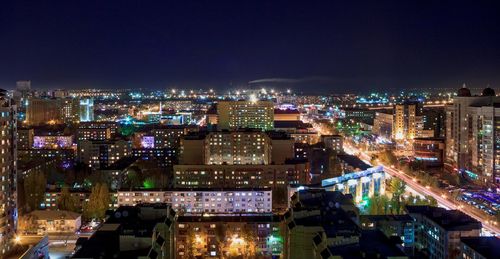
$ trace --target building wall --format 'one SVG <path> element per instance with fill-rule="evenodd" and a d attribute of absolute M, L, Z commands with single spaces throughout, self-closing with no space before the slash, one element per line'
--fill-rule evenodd
<path fill-rule="evenodd" d="M 274 164 L 285 164 L 286 160 L 289 159 L 294 158 L 294 143 L 293 139 L 289 138 L 291 139 L 271 139 L 272 147 L 271 158 L 271 162 Z"/>
<path fill-rule="evenodd" d="M 309 169 L 307 163 L 302 164 L 278 165 L 174 165 L 174 180 L 173 184 L 175 188 L 245 188 L 251 186 L 255 188 L 265 188 L 286 187 L 287 184 L 304 184 L 309 182 Z"/>
<path fill-rule="evenodd" d="M 79 161 L 85 163 L 90 167 L 96 169 L 106 167 L 112 164 L 122 158 L 130 155 L 132 151 L 131 142 L 126 140 L 102 141 L 95 141 L 85 140 L 78 143 L 78 157 Z"/>
<path fill-rule="evenodd" d="M 314 132 L 296 132 L 290 134 L 291 138 L 294 139 L 295 143 L 300 143 L 312 145 L 318 143 L 320 140 L 320 136 L 318 133 Z"/>
<path fill-rule="evenodd" d="M 239 190 L 198 190 L 192 190 L 153 191 L 118 191 L 118 206 L 128 205 L 132 206 L 143 203 L 165 203 L 177 211 L 181 211 L 184 213 L 201 213 L 205 212 L 212 213 L 237 213 L 241 212 L 264 213 L 272 213 L 272 190 L 247 190 L 243 189 Z"/>
<path fill-rule="evenodd" d="M 247 239 L 253 239 L 252 243 L 256 253 L 255 257 L 262 255 L 268 258 L 272 255 L 279 256 L 282 254 L 282 239 L 280 235 L 280 226 L 279 222 L 274 222 L 272 217 L 245 216 L 225 218 L 220 217 L 212 219 L 208 218 L 200 221 L 180 216 L 175 226 L 175 235 L 178 241 L 174 244 L 177 258 L 188 258 L 188 253 L 187 246 L 192 245 L 196 248 L 194 252 L 197 256 L 214 257 L 220 256 L 221 251 L 234 253 L 239 249 L 241 252 Z M 217 241 L 222 235 L 226 240 L 224 250 L 219 247 L 220 243 Z M 279 240 L 279 242 L 272 242 L 272 240 Z M 191 241 L 194 235 L 194 242 Z"/>
<path fill-rule="evenodd" d="M 48 99 L 34 98 L 30 98 L 28 101 L 27 112 L 26 117 L 26 121 L 28 125 L 40 125 L 50 123 L 62 123 L 61 110 L 61 102 L 57 99 Z"/>
<path fill-rule="evenodd" d="M 181 145 L 179 163 L 182 164 L 188 164 L 199 165 L 204 164 L 205 160 L 205 152 L 204 148 L 205 142 L 205 137 L 201 138 L 181 138 L 180 145 Z"/>
<path fill-rule="evenodd" d="M 208 134 L 205 140 L 205 159 L 204 164 L 269 164 L 271 157 L 271 141 L 266 133 L 253 131 L 237 131 L 235 132 L 212 132 Z"/>
<path fill-rule="evenodd" d="M 221 101 L 217 103 L 218 125 L 219 130 L 245 128 L 253 128 L 265 130 L 272 130 L 274 125 L 274 104 L 270 101 Z"/>
<path fill-rule="evenodd" d="M 32 147 L 33 145 L 34 133 L 34 129 L 30 128 L 23 128 L 17 130 L 18 142 L 18 149 L 27 149 Z"/>
<path fill-rule="evenodd" d="M 39 230 L 38 229 L 38 233 L 62 233 L 60 232 L 67 233 L 73 233 L 79 229 L 81 225 L 81 217 L 76 218 L 78 219 L 62 219 L 54 220 L 40 219 L 36 220 L 37 225 Z"/>
<path fill-rule="evenodd" d="M 374 123 L 373 128 L 373 133 L 387 139 L 392 139 L 393 133 L 393 115 L 379 112 L 378 111 L 375 115 Z"/>
<path fill-rule="evenodd" d="M 494 161 L 500 162 L 500 147 L 496 144 L 500 138 L 498 126 L 500 109 L 492 104 L 500 101 L 500 97 L 486 96 L 474 96 L 472 97 L 455 97 L 452 105 L 448 106 L 446 110 L 446 160 L 460 170 L 467 177 L 487 185 L 500 182 L 500 165 Z"/>
<path fill-rule="evenodd" d="M 11 100 L 4 96 L 0 98 L 0 145 L 1 149 L 0 156 L 0 232 L 0 258 L 11 249 L 12 242 L 17 226 L 17 197 L 16 193 L 17 181 L 17 149 L 16 106 L 12 104 Z"/>

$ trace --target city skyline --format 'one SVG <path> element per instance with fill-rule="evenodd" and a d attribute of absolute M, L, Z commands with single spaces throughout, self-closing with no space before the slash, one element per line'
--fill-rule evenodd
<path fill-rule="evenodd" d="M 262 83 L 278 85 L 298 91 L 342 93 L 353 90 L 427 88 L 439 87 L 454 88 L 465 83 L 470 87 L 483 88 L 489 85 L 493 88 L 500 86 L 500 78 L 496 72 L 500 66 L 500 52 L 496 45 L 500 36 L 500 18 L 496 15 L 500 7 L 498 3 L 474 2 L 457 3 L 407 2 L 366 3 L 359 5 L 351 3 L 316 2 L 306 6 L 298 2 L 275 2 L 241 3 L 200 1 L 185 3 L 141 3 L 134 1 L 107 2 L 61 2 L 52 5 L 18 1 L 4 4 L 0 11 L 2 19 L 0 31 L 6 40 L 0 41 L 0 68 L 2 72 L 0 87 L 10 89 L 16 80 L 29 79 L 38 88 L 139 88 L 154 89 L 177 88 L 212 88 L 220 90 Z"/>
<path fill-rule="evenodd" d="M 164 1 L 120 0 L 29 1 L 21 0 L 0 5 L 0 259 L 33 258 L 105 258 L 178 259 L 195 258 L 246 259 L 421 258 L 444 259 L 500 258 L 500 60 L 500 2 L 472 1 L 246 1 L 210 0 Z"/>

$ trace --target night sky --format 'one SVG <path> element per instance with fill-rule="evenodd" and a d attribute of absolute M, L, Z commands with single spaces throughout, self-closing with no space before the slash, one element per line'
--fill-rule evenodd
<path fill-rule="evenodd" d="M 287 87 L 325 92 L 341 92 L 357 90 L 424 87 L 458 87 L 464 82 L 474 87 L 500 87 L 500 1 L 359 1 L 216 1 L 167 1 L 129 0 L 111 1 L 98 0 L 72 1 L 18 1 L 13 0 L 0 2 L 0 87 L 13 88 L 17 80 L 30 78 L 35 88 L 80 88 L 84 87 L 165 89 L 175 87 L 224 89 L 247 85 L 250 81 L 262 79 L 259 84 L 267 84 L 271 81 L 280 82 Z"/>

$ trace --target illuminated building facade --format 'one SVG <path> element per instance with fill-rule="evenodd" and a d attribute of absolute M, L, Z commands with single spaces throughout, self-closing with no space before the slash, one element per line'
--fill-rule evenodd
<path fill-rule="evenodd" d="M 295 143 L 300 143 L 312 145 L 317 143 L 320 141 L 321 137 L 318 133 L 314 132 L 303 132 L 302 131 L 298 132 L 290 133 L 291 138 L 294 139 Z"/>
<path fill-rule="evenodd" d="M 72 135 L 64 136 L 56 136 L 51 135 L 47 136 L 34 136 L 33 141 L 33 148 L 41 149 L 48 148 L 71 148 L 73 145 L 73 137 Z"/>
<path fill-rule="evenodd" d="M 112 122 L 81 122 L 77 130 L 77 141 L 88 140 L 105 140 L 110 139 L 116 134 L 117 128 L 116 123 Z"/>
<path fill-rule="evenodd" d="M 391 140 L 393 136 L 393 115 L 391 114 L 380 112 L 376 112 L 373 126 L 372 130 L 373 134 L 377 135 L 387 140 Z"/>
<path fill-rule="evenodd" d="M 204 164 L 269 164 L 271 161 L 271 141 L 268 135 L 264 132 L 252 131 L 235 131 L 231 132 L 212 132 L 207 135 L 205 142 L 205 159 Z"/>
<path fill-rule="evenodd" d="M 75 123 L 79 121 L 79 107 L 78 103 L 79 103 L 77 99 L 67 98 L 63 98 L 65 99 L 57 99 L 58 102 L 60 102 L 61 108 L 60 107 L 61 116 L 61 120 L 65 123 Z"/>
<path fill-rule="evenodd" d="M 383 195 L 385 192 L 385 173 L 382 166 L 375 166 L 362 171 L 357 172 L 347 173 L 341 176 L 323 180 L 321 184 L 325 189 L 333 191 L 339 191 L 345 194 L 351 194 L 356 202 L 358 203 L 366 199 L 375 195 Z"/>
<path fill-rule="evenodd" d="M 174 180 L 173 184 L 175 188 L 247 188 L 251 186 L 255 188 L 270 188 L 285 187 L 289 184 L 304 184 L 309 183 L 309 169 L 307 163 L 294 163 L 296 164 L 273 165 L 174 165 Z"/>
<path fill-rule="evenodd" d="M 18 212 L 17 211 L 17 197 L 16 193 L 17 189 L 17 153 L 16 112 L 16 108 L 11 99 L 7 97 L 5 90 L 0 90 L 0 138 L 1 142 L 0 165 L 0 186 L 1 190 L 0 195 L 0 257 L 3 257 L 12 248 L 14 235 L 16 233 Z"/>
<path fill-rule="evenodd" d="M 204 213 L 217 214 L 242 213 L 242 212 L 255 213 L 272 213 L 272 191 L 269 189 L 245 189 L 187 189 L 157 190 L 122 190 L 118 191 L 117 200 L 119 206 L 134 206 L 138 204 L 149 203 L 164 203 L 170 206 L 177 211 L 181 211 L 185 214 L 200 214 Z"/>
<path fill-rule="evenodd" d="M 73 148 L 60 148 L 56 149 L 50 148 L 39 148 L 35 149 L 23 149 L 18 150 L 19 156 L 26 157 L 31 159 L 46 158 L 52 159 L 56 158 L 60 159 L 66 163 L 73 164 L 75 160 L 76 154 L 75 156 L 76 150 Z"/>
<path fill-rule="evenodd" d="M 221 251 L 225 252 L 229 255 L 233 255 L 237 257 L 242 256 L 248 248 L 247 242 L 252 242 L 251 245 L 254 251 L 252 258 L 258 258 L 257 255 L 261 255 L 265 258 L 280 257 L 283 251 L 283 238 L 281 234 L 281 228 L 279 216 L 275 215 L 243 215 L 234 216 L 210 216 L 206 217 L 192 216 L 179 216 L 175 225 L 175 235 L 176 239 L 175 246 L 176 258 L 189 258 L 193 253 L 195 257 L 206 258 L 221 258 Z M 220 235 L 225 236 L 225 241 L 219 242 L 218 239 Z M 194 242 L 190 241 L 194 233 Z M 195 249 L 188 248 L 191 244 Z M 224 249 L 220 248 L 222 242 Z"/>
<path fill-rule="evenodd" d="M 90 167 L 96 169 L 104 168 L 109 166 L 123 157 L 130 156 L 132 150 L 130 141 L 119 139 L 115 140 L 84 140 L 79 142 L 78 147 L 78 160 L 84 163 Z"/>
<path fill-rule="evenodd" d="M 413 142 L 413 146 L 414 156 L 417 161 L 421 161 L 427 166 L 439 166 L 443 165 L 445 149 L 445 142 L 443 138 L 415 138 Z"/>
<path fill-rule="evenodd" d="M 343 136 L 339 135 L 322 135 L 321 138 L 324 143 L 326 148 L 329 148 L 336 152 L 343 152 Z"/>
<path fill-rule="evenodd" d="M 177 149 L 173 148 L 132 148 L 132 156 L 139 158 L 142 160 L 155 160 L 158 162 L 158 166 L 163 167 L 170 166 L 178 162 Z"/>
<path fill-rule="evenodd" d="M 275 164 L 284 164 L 286 160 L 294 158 L 293 140 L 285 133 L 279 132 L 262 132 L 258 130 L 248 129 L 234 131 L 221 131 L 206 133 L 195 133 L 181 137 L 180 164 L 202 164 L 207 165 L 216 164 L 221 165 L 225 164 L 229 165 L 238 164 L 256 164 L 260 165 Z"/>
<path fill-rule="evenodd" d="M 300 120 L 300 113 L 298 110 L 294 109 L 274 109 L 274 121 L 296 121 Z"/>
<path fill-rule="evenodd" d="M 260 101 L 256 100 L 254 101 L 221 101 L 217 103 L 218 125 L 219 130 L 231 129 L 250 128 L 265 130 L 272 130 L 274 125 L 274 104 L 270 101 Z"/>
<path fill-rule="evenodd" d="M 446 160 L 457 168 L 465 177 L 487 185 L 500 183 L 500 121 L 500 97 L 496 96 L 494 90 L 487 88 L 483 90 L 481 96 L 472 96 L 469 89 L 464 87 L 459 90 L 457 95 L 453 100 L 453 104 L 448 106 L 446 110 Z"/>
<path fill-rule="evenodd" d="M 94 119 L 94 102 L 92 98 L 81 98 L 79 102 L 80 106 L 79 119 L 81 122 L 86 122 L 93 121 Z"/>
<path fill-rule="evenodd" d="M 28 101 L 27 111 L 26 118 L 26 123 L 29 125 L 33 125 L 54 124 L 62 122 L 61 117 L 61 110 L 60 101 L 56 99 L 40 98 L 29 98 Z"/>
<path fill-rule="evenodd" d="M 415 138 L 415 137 L 419 137 L 423 129 L 423 124 L 422 107 L 421 103 L 417 102 L 405 102 L 401 104 L 397 104 L 394 106 L 393 117 L 394 120 L 392 134 L 393 132 L 393 137 L 396 141 L 401 140 L 411 140 Z"/>
<path fill-rule="evenodd" d="M 32 128 L 19 128 L 17 129 L 18 149 L 27 149 L 32 147 L 33 146 L 34 136 L 34 129 Z"/>
<path fill-rule="evenodd" d="M 181 136 L 185 135 L 190 130 L 186 127 L 180 126 L 163 126 L 157 127 L 151 130 L 151 134 L 154 138 L 155 143 L 155 147 L 162 148 L 175 148 L 179 147 L 180 140 Z"/>
<path fill-rule="evenodd" d="M 426 249 L 429 254 L 429 258 L 458 258 L 460 251 L 460 237 L 476 237 L 480 236 L 482 226 L 480 222 L 474 219 L 468 215 L 458 210 L 447 210 L 443 208 L 428 206 L 406 206 L 407 213 L 414 219 L 415 229 L 415 247 L 418 249 Z"/>

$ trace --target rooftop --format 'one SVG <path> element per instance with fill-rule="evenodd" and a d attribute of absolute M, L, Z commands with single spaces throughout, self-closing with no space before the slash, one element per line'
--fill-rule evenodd
<path fill-rule="evenodd" d="M 460 211 L 456 210 L 447 210 L 443 208 L 428 206 L 406 206 L 406 210 L 411 214 L 421 214 L 435 223 L 444 229 L 448 231 L 459 231 L 477 229 L 481 229 L 482 227 L 481 223 L 468 215 Z"/>
<path fill-rule="evenodd" d="M 342 246 L 328 246 L 329 249 L 333 255 L 340 255 L 343 259 L 358 258 L 391 258 L 396 257 L 401 258 L 405 258 L 407 257 L 404 252 L 399 249 L 396 245 L 379 230 L 363 230 L 360 237 L 359 244 L 346 245 Z"/>
<path fill-rule="evenodd" d="M 500 239 L 496 237 L 463 237 L 460 241 L 481 255 L 486 258 L 500 258 Z"/>
<path fill-rule="evenodd" d="M 69 211 L 55 210 L 36 210 L 29 213 L 29 215 L 31 215 L 35 217 L 40 220 L 51 220 L 70 219 L 76 219 L 81 216 L 81 214 Z"/>
<path fill-rule="evenodd" d="M 274 128 L 297 128 L 299 129 L 312 128 L 312 125 L 308 123 L 305 123 L 299 120 L 294 120 L 290 121 L 274 121 Z"/>
<path fill-rule="evenodd" d="M 338 158 L 354 168 L 358 168 L 362 170 L 366 170 L 370 168 L 371 168 L 371 166 L 367 164 L 357 157 L 357 156 L 345 154 L 341 154 L 337 155 Z"/>

